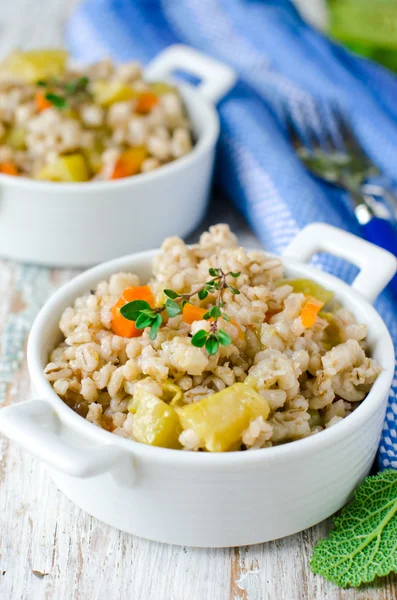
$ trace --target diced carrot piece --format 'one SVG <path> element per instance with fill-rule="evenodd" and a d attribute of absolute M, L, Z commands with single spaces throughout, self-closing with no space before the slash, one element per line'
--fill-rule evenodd
<path fill-rule="evenodd" d="M 147 149 L 144 147 L 134 147 L 136 148 L 131 148 L 122 153 L 116 162 L 112 173 L 110 177 L 112 180 L 131 176 L 137 174 L 140 170 L 141 166 L 147 155 Z"/>
<path fill-rule="evenodd" d="M 183 321 L 186 323 L 191 324 L 195 321 L 202 320 L 203 315 L 207 312 L 207 310 L 188 303 L 187 302 L 183 308 L 182 315 Z"/>
<path fill-rule="evenodd" d="M 115 334 L 121 337 L 126 337 L 128 338 L 142 336 L 143 330 L 136 328 L 134 320 L 133 322 L 125 318 L 120 312 L 121 307 L 130 302 L 136 300 L 145 300 L 152 308 L 155 304 L 154 297 L 149 286 L 145 285 L 146 286 L 130 287 L 125 289 L 117 302 L 112 309 L 112 329 Z"/>
<path fill-rule="evenodd" d="M 150 113 L 153 109 L 159 102 L 159 97 L 155 93 L 151 92 L 142 92 L 138 98 L 137 103 L 135 108 L 135 112 L 142 114 L 146 114 Z"/>
<path fill-rule="evenodd" d="M 38 91 L 35 96 L 35 100 L 36 106 L 38 111 L 41 112 L 51 107 L 52 105 L 50 101 L 46 98 L 44 93 L 40 91 Z"/>
<path fill-rule="evenodd" d="M 15 164 L 11 161 L 6 161 L 2 163 L 0 163 L 0 171 L 1 173 L 13 176 L 17 176 L 18 174 L 18 170 Z"/>
<path fill-rule="evenodd" d="M 302 323 L 305 328 L 309 328 L 313 326 L 319 313 L 321 309 L 324 305 L 324 303 L 318 300 L 311 296 L 309 296 L 306 301 L 302 309 L 301 314 L 301 319 Z"/>

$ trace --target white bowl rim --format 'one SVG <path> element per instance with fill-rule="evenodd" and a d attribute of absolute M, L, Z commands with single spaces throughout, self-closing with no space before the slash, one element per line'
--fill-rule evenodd
<path fill-rule="evenodd" d="M 188 83 L 174 84 L 183 94 L 188 113 L 189 111 L 189 102 L 196 101 L 201 105 L 201 109 L 206 112 L 204 128 L 191 150 L 185 155 L 170 162 L 152 171 L 110 181 L 98 181 L 72 182 L 64 183 L 38 180 L 23 176 L 17 177 L 0 173 L 0 185 L 6 185 L 10 187 L 18 187 L 24 189 L 33 189 L 39 192 L 56 191 L 58 197 L 54 196 L 53 201 L 64 201 L 62 194 L 77 191 L 83 191 L 91 194 L 108 187 L 109 191 L 131 186 L 145 185 L 148 181 L 160 178 L 188 166 L 215 144 L 219 134 L 220 127 L 218 114 L 214 106 Z"/>
<path fill-rule="evenodd" d="M 383 369 L 366 397 L 353 413 L 334 426 L 309 437 L 272 447 L 255 450 L 217 453 L 184 451 L 151 446 L 132 440 L 120 437 L 94 425 L 73 411 L 55 392 L 44 376 L 40 359 L 41 331 L 49 315 L 67 301 L 71 304 L 77 296 L 75 292 L 87 279 L 87 291 L 95 280 L 99 282 L 108 273 L 130 268 L 134 269 L 134 262 L 141 260 L 151 260 L 160 250 L 155 249 L 129 255 L 105 262 L 83 272 L 62 286 L 49 298 L 36 317 L 29 336 L 27 351 L 28 366 L 33 386 L 39 398 L 49 401 L 64 424 L 74 430 L 83 433 L 85 441 L 122 448 L 133 455 L 147 458 L 155 462 L 183 464 L 187 461 L 196 468 L 204 467 L 208 468 L 220 466 L 227 468 L 245 462 L 246 466 L 254 466 L 262 460 L 280 462 L 299 452 L 301 456 L 308 456 L 341 441 L 350 434 L 357 433 L 362 425 L 380 409 L 389 390 L 394 374 L 394 348 L 390 335 L 384 322 L 376 310 L 363 296 L 341 280 L 310 265 L 285 257 L 281 257 L 283 264 L 288 268 L 299 270 L 313 279 L 318 280 L 332 290 L 349 297 L 355 304 L 360 305 L 369 313 L 369 319 L 379 332 L 382 343 L 382 352 L 387 358 L 382 365 Z"/>

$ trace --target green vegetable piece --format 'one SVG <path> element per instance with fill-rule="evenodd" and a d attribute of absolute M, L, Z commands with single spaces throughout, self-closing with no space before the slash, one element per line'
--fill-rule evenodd
<path fill-rule="evenodd" d="M 26 150 L 26 130 L 22 127 L 12 127 L 9 131 L 6 136 L 6 143 L 10 146 L 15 150 Z"/>
<path fill-rule="evenodd" d="M 397 471 L 390 469 L 365 479 L 355 493 L 355 500 L 342 510 L 341 515 L 334 519 L 335 528 L 331 531 L 328 538 L 319 541 L 314 550 L 310 564 L 311 570 L 342 587 L 357 587 L 364 583 L 372 582 L 375 577 L 385 576 L 392 571 L 397 571 Z"/>
<path fill-rule="evenodd" d="M 295 293 L 302 293 L 308 296 L 312 296 L 324 304 L 324 305 L 331 301 L 334 296 L 333 292 L 328 290 L 319 284 L 312 280 L 308 279 L 286 279 L 282 280 L 277 283 L 277 287 L 280 287 L 282 285 L 290 285 Z"/>
<path fill-rule="evenodd" d="M 158 95 L 162 95 L 175 92 L 176 88 L 173 86 L 169 84 L 162 82 L 153 82 L 149 84 L 152 91 Z"/>

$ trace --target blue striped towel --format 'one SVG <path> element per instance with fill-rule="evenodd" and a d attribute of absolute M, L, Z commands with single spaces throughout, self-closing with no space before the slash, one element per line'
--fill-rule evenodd
<path fill-rule="evenodd" d="M 86 0 L 72 16 L 67 29 L 68 46 L 78 60 L 90 61 L 109 55 L 120 62 L 134 58 L 146 63 L 167 46 L 176 43 L 188 44 L 232 66 L 240 76 L 235 89 L 219 105 L 222 131 L 219 146 L 216 177 L 219 184 L 244 215 L 254 231 L 268 250 L 280 253 L 296 233 L 311 221 L 323 221 L 358 234 L 359 229 L 345 196 L 338 191 L 327 188 L 309 176 L 291 148 L 278 119 L 281 106 L 288 106 L 292 114 L 298 114 L 304 105 L 305 115 L 316 119 L 318 106 L 338 103 L 370 157 L 392 181 L 397 171 L 397 102 L 397 81 L 391 73 L 369 61 L 357 57 L 327 39 L 302 20 L 290 0 Z M 397 467 L 396 378 L 391 393 L 379 454 L 379 468 Z M 392 296 L 386 291 L 378 300 L 376 305 L 397 344 L 397 317 Z M 345 281 L 352 278 L 351 266 L 336 260 L 323 265 Z"/>

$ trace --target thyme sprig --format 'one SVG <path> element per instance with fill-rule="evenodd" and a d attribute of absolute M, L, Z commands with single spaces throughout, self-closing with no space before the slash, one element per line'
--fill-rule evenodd
<path fill-rule="evenodd" d="M 163 292 L 167 299 L 160 307 L 152 308 L 146 301 L 136 300 L 125 304 L 120 311 L 124 318 L 134 321 L 137 329 L 150 328 L 149 337 L 153 341 L 157 336 L 158 331 L 162 324 L 162 313 L 166 312 L 171 319 L 181 313 L 185 305 L 195 296 L 202 300 L 206 299 L 209 294 L 216 295 L 216 302 L 207 312 L 203 314 L 202 319 L 212 321 L 209 331 L 202 329 L 196 332 L 191 340 L 192 344 L 197 347 L 205 347 L 209 355 L 215 355 L 221 346 L 231 345 L 232 340 L 229 334 L 219 327 L 219 319 L 222 318 L 226 321 L 230 321 L 230 317 L 223 310 L 224 304 L 223 295 L 226 289 L 230 290 L 233 295 L 241 294 L 235 286 L 228 284 L 227 277 L 237 278 L 241 273 L 230 271 L 226 273 L 220 268 L 209 268 L 209 274 L 212 278 L 201 286 L 190 293 L 179 294 L 174 289 L 164 289 Z"/>
<path fill-rule="evenodd" d="M 84 76 L 65 82 L 54 78 L 47 80 L 40 80 L 36 82 L 37 85 L 48 90 L 45 94 L 45 98 L 55 107 L 62 110 L 69 107 L 74 99 L 76 101 L 87 96 L 88 92 L 87 87 L 89 83 L 88 77 Z"/>

